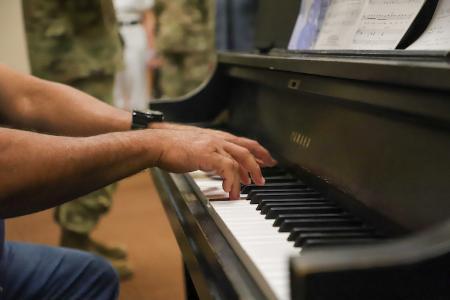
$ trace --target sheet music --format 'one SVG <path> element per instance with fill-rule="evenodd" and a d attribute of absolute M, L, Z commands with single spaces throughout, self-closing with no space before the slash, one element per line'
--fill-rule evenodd
<path fill-rule="evenodd" d="M 329 4 L 330 0 L 302 0 L 300 10 L 288 47 L 289 50 L 311 49 L 315 42 L 321 25 L 325 15 L 327 8 Z"/>
<path fill-rule="evenodd" d="M 360 49 L 371 50 L 375 49 L 386 50 L 394 50 L 422 8 L 426 0 L 333 0 L 328 10 L 321 30 L 314 49 Z"/>
<path fill-rule="evenodd" d="M 440 0 L 437 6 L 434 14 L 432 19 L 430 23 L 425 31 L 417 41 L 407 48 L 409 50 L 450 50 L 450 0 Z"/>
<path fill-rule="evenodd" d="M 397 46 L 420 11 L 426 0 L 369 0 L 364 10 L 358 27 L 353 38 L 351 48 L 354 49 L 377 50 L 394 50 Z"/>
<path fill-rule="evenodd" d="M 313 4 L 313 0 L 302 0 L 301 3 L 300 10 L 296 21 L 295 26 L 288 45 L 288 49 L 291 50 L 297 50 L 302 49 L 299 44 L 300 44 L 300 39 L 301 35 L 300 34 L 305 25 L 307 21 L 308 15 L 310 11 L 312 4 Z"/>
<path fill-rule="evenodd" d="M 364 8 L 367 5 L 366 0 L 332 0 L 326 14 L 316 42 L 313 49 L 349 49 L 351 44 Z"/>

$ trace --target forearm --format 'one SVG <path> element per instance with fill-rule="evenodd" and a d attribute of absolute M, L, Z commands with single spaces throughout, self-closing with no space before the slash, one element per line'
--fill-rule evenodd
<path fill-rule="evenodd" d="M 94 98 L 89 95 L 68 86 L 43 80 L 16 72 L 0 64 L 0 123 L 14 128 L 34 130 L 38 132 L 69 136 L 90 136 L 105 133 L 129 130 L 131 126 L 131 114 L 123 110 L 117 109 Z M 163 122 L 150 124 L 150 128 L 159 129 L 188 130 L 199 130 L 196 127 Z"/>
<path fill-rule="evenodd" d="M 0 217 L 11 217 L 49 208 L 82 195 L 156 164 L 160 156 L 161 144 L 158 135 L 159 130 L 147 130 L 135 132 L 113 133 L 90 137 L 82 137 L 78 138 L 53 136 L 8 129 L 0 129 L 0 183 Z"/>
<path fill-rule="evenodd" d="M 149 49 L 154 49 L 154 41 L 155 23 L 155 19 L 153 10 L 148 10 L 144 12 L 143 17 L 143 25 L 147 38 L 147 42 Z"/>
<path fill-rule="evenodd" d="M 15 128 L 28 129 L 59 135 L 76 136 L 87 136 L 110 132 L 129 130 L 131 122 L 131 114 L 106 104 L 82 92 L 65 85 L 54 83 L 18 73 L 0 65 L 0 121 L 4 124 Z"/>

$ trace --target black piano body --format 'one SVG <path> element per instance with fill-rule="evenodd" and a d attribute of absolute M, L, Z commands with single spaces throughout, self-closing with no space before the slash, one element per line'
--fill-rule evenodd
<path fill-rule="evenodd" d="M 152 109 L 163 111 L 168 121 L 202 124 L 208 126 L 219 126 L 234 133 L 256 139 L 269 148 L 284 169 L 379 232 L 384 238 L 374 244 L 308 248 L 290 260 L 291 299 L 450 299 L 450 56 L 448 52 L 418 51 L 284 51 L 291 33 L 299 10 L 300 0 L 273 1 L 263 0 L 259 3 L 255 43 L 256 53 L 220 53 L 214 74 L 203 86 L 182 98 L 152 103 Z M 214 299 L 276 299 L 274 292 L 205 197 L 189 175 L 175 175 L 155 168 L 152 172 L 184 258 L 189 298 Z M 423 32 L 436 7 L 437 1 L 429 0 L 402 41 L 401 46 L 407 45 Z"/>
<path fill-rule="evenodd" d="M 217 68 L 210 80 L 187 97 L 173 101 L 152 104 L 152 108 L 163 111 L 169 121 L 210 124 L 223 118 L 227 130 L 256 139 L 269 148 L 281 165 L 316 189 L 334 199 L 349 210 L 386 234 L 389 238 L 377 244 L 320 248 L 305 252 L 291 260 L 292 299 L 446 299 L 450 298 L 450 79 L 450 56 L 445 52 L 367 51 L 351 52 L 314 51 L 292 52 L 276 50 L 264 55 L 219 53 Z M 160 170 L 152 171 L 184 257 L 187 270 L 201 299 L 269 299 L 275 297 L 239 252 L 239 246 L 230 241 L 225 228 L 211 215 L 207 201 L 188 175 L 168 174 Z"/>

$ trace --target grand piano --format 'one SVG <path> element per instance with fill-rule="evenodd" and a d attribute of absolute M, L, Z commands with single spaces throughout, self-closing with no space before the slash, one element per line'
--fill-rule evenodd
<path fill-rule="evenodd" d="M 171 174 L 159 169 L 151 170 L 184 259 L 187 295 L 191 299 L 450 299 L 450 53 L 443 51 L 286 51 L 288 28 L 292 28 L 298 8 L 298 1 L 283 1 L 276 6 L 284 20 L 271 18 L 276 26 L 264 25 L 265 39 L 259 40 L 259 51 L 244 53 L 219 53 L 217 66 L 211 78 L 200 88 L 183 98 L 152 103 L 152 109 L 164 111 L 167 120 L 216 127 L 255 139 L 268 148 L 279 162 L 277 167 L 263 170 L 267 182 L 264 187 L 242 186 L 240 201 L 212 201 L 206 191 L 220 185 L 220 180 L 207 174 Z"/>

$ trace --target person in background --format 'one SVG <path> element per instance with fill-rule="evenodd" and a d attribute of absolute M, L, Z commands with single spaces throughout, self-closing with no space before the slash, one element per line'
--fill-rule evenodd
<path fill-rule="evenodd" d="M 255 48 L 254 42 L 255 38 L 256 19 L 256 15 L 258 7 L 258 0 L 216 0 L 216 22 L 215 26 L 216 32 L 216 36 L 215 40 L 217 49 L 223 51 L 249 51 Z"/>
<path fill-rule="evenodd" d="M 113 6 L 112 0 L 70 0 L 66 1 L 52 0 L 23 0 L 23 12 L 28 46 L 28 50 L 32 73 L 41 78 L 67 84 L 109 104 L 113 103 L 113 87 L 115 74 L 122 67 L 122 48 Z M 60 246 L 75 248 L 93 252 L 103 256 L 111 262 L 122 278 L 129 278 L 133 273 L 126 262 L 127 253 L 122 248 L 109 246 L 92 239 L 91 234 L 102 216 L 109 211 L 112 204 L 112 198 L 116 185 L 112 184 L 75 200 L 64 204 L 55 209 L 55 221 L 61 228 Z"/>
<path fill-rule="evenodd" d="M 158 88 L 163 98 L 175 98 L 186 94 L 199 87 L 208 77 L 212 72 L 214 64 L 214 17 L 215 13 L 213 0 L 155 0 L 155 13 L 157 26 L 155 37 L 155 44 L 158 58 L 160 62 L 158 82 Z"/>
<path fill-rule="evenodd" d="M 153 54 L 153 31 L 154 19 L 152 10 L 153 4 L 153 0 L 114 0 L 114 4 L 120 28 L 120 33 L 124 42 L 124 61 L 125 67 L 117 73 L 114 91 L 114 100 L 115 106 L 130 111 L 134 109 L 143 110 L 148 109 L 150 97 L 149 82 L 149 70 L 148 66 Z"/>

